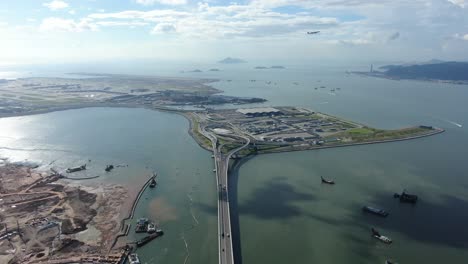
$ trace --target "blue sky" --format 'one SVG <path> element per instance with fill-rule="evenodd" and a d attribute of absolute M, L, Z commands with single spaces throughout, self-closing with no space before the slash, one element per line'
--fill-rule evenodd
<path fill-rule="evenodd" d="M 251 0 L 237 1 L 145 0 L 17 0 L 0 2 L 0 61 L 15 63 L 40 62 L 67 62 L 118 59 L 136 59 L 140 58 L 213 61 L 226 56 L 232 56 L 250 59 L 265 59 L 290 61 L 313 60 L 427 60 L 433 58 L 456 60 L 468 60 L 468 0 L 310 0 Z M 321 30 L 320 34 L 307 36 L 306 31 Z"/>

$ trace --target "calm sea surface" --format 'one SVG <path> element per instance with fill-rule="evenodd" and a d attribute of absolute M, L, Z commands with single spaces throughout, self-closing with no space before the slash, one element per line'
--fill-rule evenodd
<path fill-rule="evenodd" d="M 286 70 L 255 70 L 250 66 L 193 65 L 164 70 L 164 75 L 219 78 L 213 85 L 229 95 L 262 97 L 269 100 L 265 105 L 286 105 L 306 107 L 376 127 L 389 129 L 422 124 L 434 125 L 446 129 L 445 133 L 431 137 L 403 142 L 343 148 L 255 156 L 237 165 L 232 172 L 231 187 L 236 199 L 231 210 L 239 212 L 234 222 L 239 229 L 242 263 L 381 263 L 390 258 L 400 263 L 467 263 L 468 255 L 468 147 L 468 86 L 410 81 L 392 81 L 345 74 L 345 68 L 288 66 Z M 187 133 L 188 122 L 178 115 L 139 109 L 91 108 L 31 116 L 0 119 L 0 156 L 16 161 L 30 161 L 62 168 L 92 160 L 86 175 L 100 174 L 105 164 L 129 164 L 100 179 L 126 184 L 148 176 L 153 169 L 159 171 L 160 183 L 157 189 L 146 194 L 137 211 L 137 217 L 146 216 L 159 220 L 166 234 L 138 252 L 146 263 L 217 263 L 217 254 L 215 181 L 210 153 L 197 146 Z M 406 189 L 421 198 L 417 205 L 400 204 L 392 194 Z M 362 205 L 378 206 L 391 212 L 387 219 L 363 214 Z M 374 227 L 394 241 L 392 245 L 384 245 L 370 236 L 370 227 Z M 198 68 L 207 69 L 219 67 L 222 72 L 182 73 L 178 71 Z M 320 175 L 338 182 L 333 186 L 320 184 Z M 158 74 L 155 69 L 141 68 L 142 74 Z M 330 88 L 342 88 L 331 93 Z"/>

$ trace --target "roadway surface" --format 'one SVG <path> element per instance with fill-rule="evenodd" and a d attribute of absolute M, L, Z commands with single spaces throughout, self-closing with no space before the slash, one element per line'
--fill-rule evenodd
<path fill-rule="evenodd" d="M 248 146 L 250 142 L 250 138 L 237 135 L 236 136 L 245 140 L 245 144 L 224 154 L 220 151 L 222 146 L 217 144 L 217 137 L 211 133 L 206 131 L 202 126 L 198 130 L 204 135 L 212 141 L 213 155 L 217 182 L 218 198 L 218 230 L 219 252 L 219 264 L 234 264 L 234 258 L 232 240 L 231 223 L 229 203 L 228 173 L 229 161 L 233 154 Z"/>

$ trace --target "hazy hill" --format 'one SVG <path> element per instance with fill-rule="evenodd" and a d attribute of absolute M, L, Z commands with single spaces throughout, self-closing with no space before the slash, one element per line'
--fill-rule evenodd
<path fill-rule="evenodd" d="M 218 63 L 229 64 L 245 63 L 247 62 L 241 59 L 237 58 L 235 58 L 227 57 L 222 60 L 218 61 Z"/>
<path fill-rule="evenodd" d="M 383 75 L 390 77 L 404 79 L 420 79 L 443 80 L 464 81 L 468 81 L 468 62 L 444 62 L 440 63 L 419 64 L 413 65 L 387 65 L 380 68 L 386 70 Z"/>

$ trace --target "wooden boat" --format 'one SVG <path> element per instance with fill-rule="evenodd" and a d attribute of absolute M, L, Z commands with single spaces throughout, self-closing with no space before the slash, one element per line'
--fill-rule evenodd
<path fill-rule="evenodd" d="M 329 180 L 325 179 L 322 177 L 321 178 L 322 183 L 330 184 L 334 184 L 336 183 L 332 180 Z"/>

